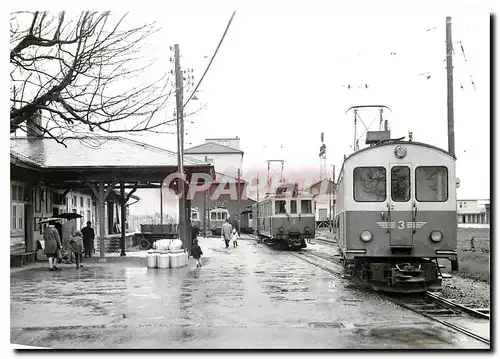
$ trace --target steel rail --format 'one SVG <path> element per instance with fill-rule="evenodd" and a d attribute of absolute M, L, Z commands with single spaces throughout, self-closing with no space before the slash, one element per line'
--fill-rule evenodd
<path fill-rule="evenodd" d="M 489 321 L 490 317 L 489 314 L 486 314 L 473 309 L 468 307 L 454 302 L 441 297 L 431 292 L 425 292 L 425 295 L 430 298 L 434 301 L 441 303 L 448 306 L 454 307 L 472 316 L 474 316 L 483 319 L 488 319 Z"/>
<path fill-rule="evenodd" d="M 460 332 L 466 335 L 484 343 L 490 346 L 490 340 L 472 332 L 464 328 L 451 323 L 428 314 L 423 311 L 414 308 L 400 300 L 391 297 L 380 293 L 376 292 L 379 296 L 392 302 L 400 306 L 410 310 L 427 318 L 437 322 L 448 327 Z"/>
<path fill-rule="evenodd" d="M 400 300 L 391 297 L 372 290 L 376 294 L 383 298 L 423 316 L 462 333 L 472 338 L 482 342 L 490 346 L 490 340 L 461 327 L 426 313 L 423 311 L 414 308 Z M 430 292 L 425 292 L 425 295 L 434 301 L 450 307 L 450 306 L 458 309 L 470 315 L 476 316 L 485 319 L 489 319 L 488 315 L 482 313 L 461 305 L 439 297 Z M 295 253 L 290 253 L 290 254 L 318 267 L 343 279 L 345 279 L 342 274 L 333 271 L 323 266 L 313 262 Z M 339 263 L 329 258 L 326 258 L 316 253 L 307 253 L 307 254 L 330 262 L 338 265 Z"/>
<path fill-rule="evenodd" d="M 303 254 L 301 256 L 297 253 L 292 252 L 288 252 L 288 254 L 292 256 L 300 259 L 306 262 L 326 271 L 342 279 L 346 279 L 341 272 L 337 272 L 322 265 L 305 258 L 308 255 L 303 255 L 306 253 L 304 252 L 299 252 Z M 318 256 L 318 258 L 325 260 L 327 259 L 325 259 Z M 336 264 L 335 262 L 329 261 L 332 263 Z"/>

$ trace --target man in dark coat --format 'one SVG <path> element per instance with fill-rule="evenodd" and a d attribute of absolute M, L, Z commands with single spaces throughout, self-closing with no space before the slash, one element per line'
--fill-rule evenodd
<path fill-rule="evenodd" d="M 81 232 L 82 232 L 83 237 L 84 253 L 84 257 L 86 258 L 90 258 L 93 250 L 94 244 L 95 235 L 94 230 L 91 226 L 91 222 L 89 220 L 86 227 L 82 228 Z"/>

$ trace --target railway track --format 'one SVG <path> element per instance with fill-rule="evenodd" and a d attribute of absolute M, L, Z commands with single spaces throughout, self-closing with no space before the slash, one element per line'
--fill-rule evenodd
<path fill-rule="evenodd" d="M 490 319 L 489 310 L 485 308 L 477 309 L 473 309 L 443 298 L 431 292 L 426 292 L 416 295 L 387 294 L 374 291 L 377 295 L 398 305 L 428 318 L 441 324 L 464 334 L 474 339 L 490 345 L 490 339 L 484 335 L 474 332 L 469 326 L 482 325 Z M 340 261 L 331 256 L 315 253 L 302 251 L 300 252 L 289 252 L 289 254 L 324 270 L 340 278 L 344 278 Z M 325 261 L 336 266 L 338 270 L 327 267 Z M 452 322 L 457 320 L 461 322 L 458 324 Z M 318 263 L 318 258 L 322 263 Z M 466 325 L 463 324 L 465 319 Z"/>
<path fill-rule="evenodd" d="M 467 335 L 490 346 L 490 339 L 483 335 L 475 332 L 469 327 L 480 324 L 485 321 L 489 321 L 489 314 L 473 309 L 445 299 L 431 292 L 425 292 L 421 295 L 403 296 L 399 296 L 377 293 L 380 296 L 400 306 L 410 310 L 448 327 Z M 458 319 L 462 321 L 465 319 L 467 325 L 452 323 Z"/>
<path fill-rule="evenodd" d="M 297 252 L 286 252 L 290 255 L 300 259 L 306 262 L 324 270 L 340 278 L 344 279 L 343 270 L 339 262 L 335 262 L 329 259 L 321 257 L 311 253 L 303 251 Z M 325 264 L 318 263 L 317 259 L 320 258 L 324 261 L 333 263 L 338 267 L 337 271 L 336 269 L 328 268 Z"/>
<path fill-rule="evenodd" d="M 315 238 L 314 241 L 317 242 L 321 242 L 331 244 L 337 244 L 337 242 L 335 241 L 322 238 Z"/>

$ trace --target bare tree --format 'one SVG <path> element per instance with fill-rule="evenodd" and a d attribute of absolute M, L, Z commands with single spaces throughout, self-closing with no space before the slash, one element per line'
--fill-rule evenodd
<path fill-rule="evenodd" d="M 144 75 L 154 62 L 146 62 L 141 55 L 148 36 L 157 30 L 154 23 L 125 28 L 125 16 L 114 18 L 110 12 L 83 12 L 71 20 L 65 12 L 56 13 L 38 12 L 12 12 L 10 22 L 11 104 L 10 117 L 12 133 L 19 129 L 26 132 L 28 121 L 38 113 L 43 113 L 44 126 L 36 125 L 43 132 L 58 141 L 58 136 L 96 130 L 108 133 L 150 131 L 159 132 L 166 119 L 156 120 L 155 114 L 165 107 L 173 90 L 169 83 L 169 76 L 157 73 L 152 83 L 144 83 Z"/>

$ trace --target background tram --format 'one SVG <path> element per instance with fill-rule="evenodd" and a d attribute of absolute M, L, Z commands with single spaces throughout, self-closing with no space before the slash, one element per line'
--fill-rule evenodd
<path fill-rule="evenodd" d="M 231 217 L 230 216 L 229 211 L 225 208 L 221 207 L 217 207 L 213 209 L 212 208 L 209 212 L 210 220 L 210 228 L 212 235 L 216 236 L 221 235 L 221 232 L 222 224 L 226 222 L 226 220 Z"/>
<path fill-rule="evenodd" d="M 252 225 L 259 238 L 278 248 L 282 248 L 297 249 L 306 247 L 306 240 L 315 238 L 315 218 L 312 194 L 298 194 L 297 183 L 292 186 L 288 185 L 283 185 L 278 188 L 275 194 L 266 198 L 252 206 L 252 212 L 253 216 Z"/>

